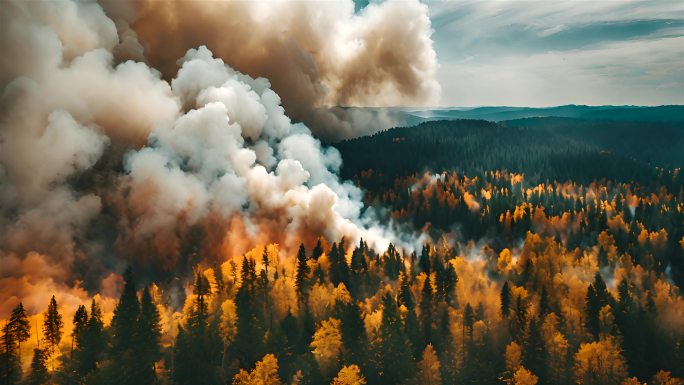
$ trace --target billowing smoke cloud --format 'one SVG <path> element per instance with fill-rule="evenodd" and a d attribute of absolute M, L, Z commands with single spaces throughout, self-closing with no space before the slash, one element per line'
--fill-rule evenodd
<path fill-rule="evenodd" d="M 267 77 L 280 97 L 289 116 L 308 125 L 318 137 L 327 140 L 352 137 L 386 128 L 394 122 L 386 116 L 366 111 L 338 108 L 334 106 L 372 106 L 423 105 L 438 102 L 440 88 L 435 79 L 437 64 L 431 37 L 431 27 L 427 6 L 416 1 L 390 1 L 371 4 L 355 15 L 353 1 L 296 2 L 228 1 L 174 1 L 145 0 L 133 2 L 103 1 L 104 8 L 118 25 L 131 25 L 121 29 L 121 57 L 138 57 L 143 47 L 146 59 L 168 77 L 173 76 L 178 68 L 177 60 L 190 48 L 205 45 L 216 55 L 237 70 L 255 77 Z M 134 33 L 140 43 L 134 43 Z"/>
<path fill-rule="evenodd" d="M 301 240 L 310 244 L 320 235 L 333 239 L 345 236 L 352 242 L 363 236 L 371 244 L 383 249 L 392 237 L 386 229 L 372 225 L 361 202 L 361 190 L 336 178 L 342 161 L 336 149 L 324 147 L 304 124 L 291 122 L 269 80 L 240 73 L 202 45 L 183 52 L 175 60 L 179 71 L 168 76 L 164 58 L 146 54 L 135 35 L 153 35 L 149 29 L 130 30 L 124 18 L 112 20 L 98 4 L 63 0 L 51 2 L 5 1 L 0 21 L 0 88 L 0 262 L 1 314 L 43 282 L 66 298 L 83 298 L 85 291 L 100 292 L 117 280 L 111 275 L 129 265 L 163 281 L 203 260 L 232 258 L 259 244 L 278 241 L 284 249 L 295 249 Z M 295 101 L 316 106 L 335 102 L 362 103 L 377 95 L 384 104 L 408 99 L 396 74 L 375 78 L 351 74 L 352 64 L 371 54 L 363 51 L 345 55 L 347 64 L 316 72 L 316 76 L 288 91 L 298 94 L 297 87 L 325 88 Z M 389 12 L 402 12 L 404 6 L 419 12 L 423 6 L 393 4 L 370 7 L 362 16 L 347 15 L 351 36 L 365 30 L 382 41 L 381 16 Z M 289 69 L 289 56 L 275 48 L 261 52 L 264 58 L 253 65 L 258 70 L 271 61 Z M 294 9 L 327 16 L 315 30 L 333 22 L 330 12 L 342 10 L 323 4 L 320 9 L 296 3 Z M 292 39 L 308 35 L 300 31 L 272 47 L 313 47 Z M 299 16 L 279 5 L 294 30 Z M 293 69 L 273 75 L 281 82 L 297 73 Z M 421 83 L 415 95 L 431 94 L 433 87 Z M 247 59 L 257 54 L 251 51 L 236 61 L 248 69 Z M 257 41 L 245 37 L 244 45 L 256 49 Z M 237 51 L 249 52 L 231 35 Z M 342 49 L 319 43 L 320 51 Z M 373 66 L 391 65 L 369 57 Z M 146 3 L 144 15 L 157 15 Z M 160 62 L 163 72 L 149 65 Z M 324 38 L 311 32 L 310 39 Z M 260 39 L 270 40 L 255 29 Z M 398 57 L 393 66 L 402 67 Z"/>

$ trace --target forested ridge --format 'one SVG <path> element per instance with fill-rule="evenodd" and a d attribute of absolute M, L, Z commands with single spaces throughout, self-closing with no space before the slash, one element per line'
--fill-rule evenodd
<path fill-rule="evenodd" d="M 79 308 L 73 319 L 63 319 L 54 297 L 45 299 L 47 307 L 41 319 L 40 347 L 26 354 L 21 345 L 36 336 L 21 303 L 2 329 L 0 361 L 2 383 L 13 384 L 446 384 L 682 384 L 684 373 L 684 301 L 680 289 L 684 283 L 684 197 L 682 127 L 671 123 L 644 123 L 552 118 L 532 118 L 498 123 L 465 120 L 430 122 L 409 128 L 399 128 L 337 144 L 344 158 L 343 174 L 365 190 L 364 202 L 375 209 L 378 222 L 391 223 L 404 240 L 375 251 L 365 243 L 319 237 L 314 243 L 304 242 L 293 251 L 276 244 L 257 245 L 242 257 L 195 267 L 185 293 L 170 295 L 162 286 L 142 284 L 129 269 L 111 321 L 104 320 L 97 298 Z"/>

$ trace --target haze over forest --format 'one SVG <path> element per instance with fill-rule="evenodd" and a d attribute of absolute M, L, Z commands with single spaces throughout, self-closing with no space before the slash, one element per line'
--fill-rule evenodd
<path fill-rule="evenodd" d="M 0 279 L 0 385 L 84 384 L 177 385 L 584 384 L 589 385 L 684 384 L 684 47 L 684 5 L 679 1 L 370 1 L 315 1 L 8 0 L 0 2 Z"/>

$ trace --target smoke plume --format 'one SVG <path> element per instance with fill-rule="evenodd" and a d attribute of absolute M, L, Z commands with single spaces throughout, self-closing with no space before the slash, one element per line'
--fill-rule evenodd
<path fill-rule="evenodd" d="M 295 249 L 301 241 L 311 245 L 318 236 L 355 242 L 361 237 L 381 249 L 394 237 L 387 229 L 373 224 L 361 201 L 362 191 L 337 177 L 342 160 L 336 149 L 324 146 L 319 138 L 349 137 L 372 127 L 382 116 L 330 106 L 404 104 L 431 100 L 439 90 L 433 79 L 435 61 L 425 7 L 415 2 L 391 2 L 370 6 L 356 16 L 351 2 L 311 4 L 302 2 L 267 5 L 263 3 L 133 2 L 85 3 L 64 0 L 48 2 L 6 1 L 0 16 L 0 151 L 0 316 L 35 291 L 56 291 L 61 298 L 83 299 L 86 292 L 113 293 L 114 274 L 131 265 L 147 279 L 169 280 L 201 261 L 224 261 L 266 242 L 277 242 L 286 250 Z M 301 121 L 313 124 L 315 134 Z M 292 122 L 286 110 L 298 120 Z"/>
<path fill-rule="evenodd" d="M 253 77 L 267 77 L 280 97 L 289 116 L 308 125 L 320 139 L 329 140 L 352 137 L 386 128 L 394 122 L 387 117 L 366 111 L 342 109 L 334 106 L 371 106 L 424 105 L 436 102 L 439 97 L 439 86 L 435 79 L 437 66 L 431 38 L 431 27 L 427 7 L 417 1 L 392 1 L 371 4 L 355 14 L 353 1 L 297 2 L 226 1 L 212 2 L 143 0 L 130 3 L 104 1 L 104 8 L 118 24 L 131 26 L 121 30 L 128 35 L 120 39 L 133 49 L 121 50 L 125 57 L 138 57 L 140 48 L 144 46 L 145 58 L 167 77 L 173 76 L 178 68 L 178 60 L 188 49 L 203 45 L 234 68 Z M 127 40 L 134 33 L 141 44 L 132 44 Z"/>

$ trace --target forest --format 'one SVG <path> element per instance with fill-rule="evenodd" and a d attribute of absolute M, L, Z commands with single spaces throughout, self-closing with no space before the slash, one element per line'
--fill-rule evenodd
<path fill-rule="evenodd" d="M 135 270 L 126 270 L 122 291 L 110 319 L 106 319 L 97 297 L 80 305 L 72 318 L 67 319 L 55 297 L 46 292 L 45 311 L 34 326 L 21 302 L 2 327 L 0 384 L 176 384 L 181 385 L 370 384 L 559 384 L 636 384 L 671 385 L 684 383 L 684 248 L 684 130 L 677 123 L 592 120 L 550 117 L 494 122 L 469 120 L 427 122 L 411 128 L 398 128 L 336 144 L 343 157 L 342 175 L 364 190 L 364 203 L 375 211 L 378 221 L 391 224 L 412 242 L 398 242 L 378 251 L 361 239 L 358 243 L 316 236 L 290 251 L 273 242 L 255 246 L 240 258 L 196 265 L 175 311 L 163 286 L 137 279 Z M 31 339 L 38 343 L 29 353 L 25 346 Z"/>

